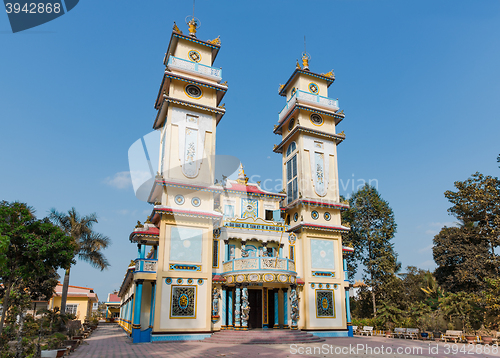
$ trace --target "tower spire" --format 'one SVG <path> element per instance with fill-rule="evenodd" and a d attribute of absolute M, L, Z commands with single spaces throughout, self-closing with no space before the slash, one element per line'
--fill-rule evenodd
<path fill-rule="evenodd" d="M 306 48 L 306 36 L 304 36 L 304 51 L 302 55 L 302 62 L 303 66 L 302 66 L 304 70 L 309 71 L 309 65 L 310 55 L 307 53 Z"/>
<path fill-rule="evenodd" d="M 193 0 L 193 12 L 192 16 L 189 16 L 189 14 L 186 18 L 186 23 L 188 24 L 189 28 L 189 33 L 191 37 L 196 37 L 197 28 L 201 27 L 200 26 L 200 21 L 194 16 L 195 10 L 195 0 Z"/>

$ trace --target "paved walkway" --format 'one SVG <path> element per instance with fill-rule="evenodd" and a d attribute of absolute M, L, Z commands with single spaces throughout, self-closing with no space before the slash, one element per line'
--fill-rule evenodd
<path fill-rule="evenodd" d="M 378 337 L 326 338 L 326 342 L 308 344 L 288 345 L 251 345 L 213 344 L 201 342 L 182 342 L 133 344 L 122 329 L 118 325 L 103 324 L 70 356 L 74 358 L 92 357 L 101 358 L 125 358 L 166 357 L 170 358 L 185 357 L 267 357 L 271 358 L 294 357 L 342 357 L 365 358 L 388 357 L 416 357 L 457 358 L 472 357 L 485 358 L 500 357 L 500 353 L 492 354 L 484 354 L 482 350 L 485 346 L 449 345 L 416 341 Z"/>

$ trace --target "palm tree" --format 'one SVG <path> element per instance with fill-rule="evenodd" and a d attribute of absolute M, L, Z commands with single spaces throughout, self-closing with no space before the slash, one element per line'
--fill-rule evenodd
<path fill-rule="evenodd" d="M 92 230 L 93 225 L 98 222 L 96 213 L 81 217 L 74 207 L 66 214 L 58 212 L 54 209 L 50 210 L 49 218 L 52 222 L 62 228 L 68 235 L 72 237 L 76 246 L 75 255 L 80 259 L 87 262 L 94 267 L 98 268 L 102 271 L 111 265 L 100 250 L 107 248 L 110 243 L 110 238 Z M 65 315 L 67 297 L 69 282 L 70 271 L 71 265 L 65 268 L 65 278 L 64 276 L 60 313 Z"/>

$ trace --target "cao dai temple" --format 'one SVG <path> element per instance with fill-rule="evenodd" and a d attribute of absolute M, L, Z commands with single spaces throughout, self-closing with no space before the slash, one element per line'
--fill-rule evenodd
<path fill-rule="evenodd" d="M 279 92 L 286 104 L 279 114 L 274 130 L 281 142 L 272 149 L 282 157 L 284 190 L 280 194 L 263 190 L 258 183 L 250 183 L 240 164 L 237 180 L 214 178 L 216 130 L 226 110 L 220 102 L 228 89 L 226 82 L 222 83 L 221 68 L 212 67 L 221 45 L 219 38 L 206 42 L 196 37 L 197 23 L 194 17 L 189 23 L 189 34 L 184 34 L 175 24 L 164 61 L 166 67 L 155 104 L 157 114 L 152 127 L 161 133 L 160 140 L 159 169 L 148 199 L 154 206 L 152 214 L 144 224 L 138 223 L 129 240 L 138 246 L 137 258 L 131 262 L 119 292 L 120 302 L 119 323 L 135 342 L 201 339 L 210 337 L 214 332 L 228 330 L 244 331 L 258 329 L 303 330 L 320 337 L 351 336 L 349 307 L 349 288 L 343 256 L 353 250 L 342 246 L 342 234 L 349 230 L 341 221 L 341 211 L 348 208 L 348 204 L 339 201 L 337 159 L 337 145 L 345 139 L 344 133 L 336 134 L 336 126 L 345 116 L 338 106 L 338 101 L 328 97 L 328 89 L 335 79 L 333 71 L 325 74 L 314 73 L 309 68 L 309 57 L 305 53 Z"/>

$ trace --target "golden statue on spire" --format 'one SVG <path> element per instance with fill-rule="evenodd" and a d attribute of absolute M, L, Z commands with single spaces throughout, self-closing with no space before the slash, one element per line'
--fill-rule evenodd
<path fill-rule="evenodd" d="M 305 70 L 309 70 L 309 65 L 310 55 L 306 52 L 305 51 L 302 55 L 302 59 L 303 69 Z"/>

